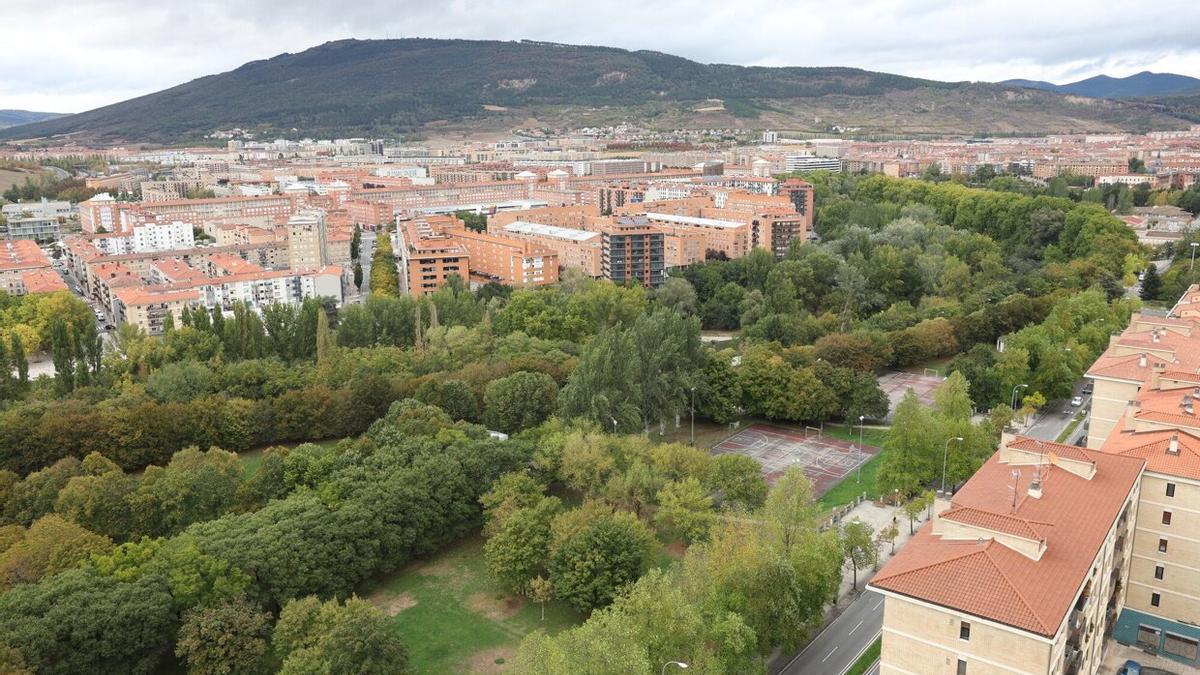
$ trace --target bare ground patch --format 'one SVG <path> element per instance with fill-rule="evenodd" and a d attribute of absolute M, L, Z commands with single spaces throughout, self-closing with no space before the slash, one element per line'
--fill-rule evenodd
<path fill-rule="evenodd" d="M 395 616 L 404 610 L 415 606 L 418 602 L 415 597 L 408 593 L 395 593 L 388 590 L 384 589 L 368 595 L 368 600 L 374 605 L 389 616 Z"/>
<path fill-rule="evenodd" d="M 506 647 L 498 647 L 477 652 L 468 658 L 465 665 L 467 672 L 485 674 L 501 673 L 509 670 L 516 651 L 515 647 L 508 646 Z"/>
<path fill-rule="evenodd" d="M 414 564 L 409 567 L 408 571 L 422 576 L 443 577 L 449 577 L 461 574 L 458 564 L 453 558 L 442 558 L 434 562 L 421 561 Z"/>
<path fill-rule="evenodd" d="M 492 620 L 507 620 L 516 614 L 524 604 L 524 600 L 520 597 L 494 594 L 495 593 L 474 593 L 467 598 L 467 605 L 472 611 Z"/>

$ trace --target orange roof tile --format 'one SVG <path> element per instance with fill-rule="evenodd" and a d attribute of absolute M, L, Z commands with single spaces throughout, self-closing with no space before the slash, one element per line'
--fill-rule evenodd
<path fill-rule="evenodd" d="M 1146 469 L 1152 472 L 1189 478 L 1200 480 L 1200 437 L 1186 431 L 1178 430 L 1159 430 L 1135 432 L 1126 432 L 1123 418 L 1116 425 L 1101 448 L 1103 452 L 1142 459 L 1146 462 Z M 1172 436 L 1178 439 L 1178 454 L 1172 454 L 1167 452 Z"/>
<path fill-rule="evenodd" d="M 1042 533 L 1030 521 L 1010 515 L 991 512 L 971 507 L 959 507 L 953 506 L 939 515 L 940 518 L 951 520 L 998 532 L 1005 533 L 1039 542 L 1044 539 Z M 1037 524 L 1043 528 L 1048 524 Z"/>
<path fill-rule="evenodd" d="M 1035 472 L 1032 466 L 1015 467 L 1022 473 L 1014 485 L 1013 466 L 1000 461 L 1001 451 L 994 454 L 955 496 L 953 508 L 938 516 L 1017 536 L 1038 534 L 1046 546 L 1036 560 L 981 532 L 979 540 L 963 540 L 933 534 L 933 523 L 927 523 L 901 551 L 878 572 L 869 585 L 877 589 L 914 598 L 1051 638 L 1067 616 L 1112 525 L 1120 513 L 1145 464 L 1142 459 L 1077 448 L 1078 457 L 1096 464 L 1096 471 L 1089 479 L 1055 466 L 1043 465 L 1041 480 L 1042 496 L 1037 499 L 1026 494 Z M 1024 449 L 1032 439 L 1016 438 L 1009 446 Z M 1066 452 L 1060 444 L 1043 443 L 1046 451 Z"/>

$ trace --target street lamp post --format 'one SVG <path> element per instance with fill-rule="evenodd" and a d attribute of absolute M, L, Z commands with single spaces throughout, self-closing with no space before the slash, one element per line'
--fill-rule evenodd
<path fill-rule="evenodd" d="M 1196 251 L 1197 247 L 1200 246 L 1200 242 L 1190 242 L 1191 252 L 1191 259 L 1189 269 L 1189 274 L 1191 273 L 1194 267 L 1194 263 Z"/>
<path fill-rule="evenodd" d="M 862 463 L 863 430 L 863 425 L 865 418 L 864 414 L 859 416 L 860 430 L 860 441 L 858 445 L 858 465 L 857 470 L 856 483 L 861 483 Z"/>
<path fill-rule="evenodd" d="M 681 669 L 686 669 L 689 667 L 687 663 L 679 661 L 669 661 L 662 666 L 661 674 L 664 675 L 668 666 L 675 666 Z"/>
<path fill-rule="evenodd" d="M 1015 414 L 1016 408 L 1016 394 L 1019 388 L 1026 388 L 1030 385 L 1027 384 L 1017 384 L 1013 389 L 1011 400 L 1011 407 Z"/>
<path fill-rule="evenodd" d="M 691 389 L 691 411 L 690 434 L 690 444 L 694 446 L 695 442 L 694 429 L 695 397 L 696 387 L 692 386 Z"/>
<path fill-rule="evenodd" d="M 947 439 L 944 446 L 943 469 L 941 483 L 941 491 L 944 495 L 946 491 L 946 476 L 948 453 L 948 446 L 950 441 L 957 441 L 962 442 L 964 437 L 953 437 Z"/>
<path fill-rule="evenodd" d="M 610 417 L 611 420 L 613 424 L 614 430 L 614 435 L 617 435 L 618 431 L 617 429 L 618 425 L 618 423 L 616 419 L 612 417 Z"/>

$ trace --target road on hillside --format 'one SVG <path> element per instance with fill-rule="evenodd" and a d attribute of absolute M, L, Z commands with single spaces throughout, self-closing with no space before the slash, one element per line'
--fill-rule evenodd
<path fill-rule="evenodd" d="M 780 671 L 781 675 L 839 675 L 848 669 L 879 635 L 882 627 L 884 597 L 877 592 L 867 591 L 847 607 L 845 611 L 822 631 L 805 649 L 798 654 Z"/>

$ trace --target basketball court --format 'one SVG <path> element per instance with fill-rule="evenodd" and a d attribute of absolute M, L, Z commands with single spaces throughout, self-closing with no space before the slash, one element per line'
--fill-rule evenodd
<path fill-rule="evenodd" d="M 913 390 L 922 404 L 928 406 L 932 406 L 934 394 L 946 380 L 936 370 L 926 369 L 925 374 L 895 371 L 886 373 L 876 378 L 881 389 L 889 399 L 889 417 L 909 389 Z"/>
<path fill-rule="evenodd" d="M 857 444 L 826 436 L 818 428 L 808 427 L 803 432 L 762 424 L 753 424 L 727 438 L 712 449 L 714 454 L 740 454 L 752 457 L 761 464 L 766 482 L 773 485 L 788 468 L 798 465 L 813 483 L 815 496 L 820 496 L 879 451 L 876 447 L 864 446 L 860 454 L 856 448 Z"/>

